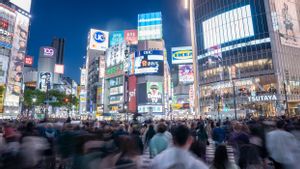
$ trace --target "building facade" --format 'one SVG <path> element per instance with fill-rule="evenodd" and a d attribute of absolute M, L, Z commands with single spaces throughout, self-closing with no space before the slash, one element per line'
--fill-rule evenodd
<path fill-rule="evenodd" d="M 300 5 L 298 0 L 227 0 L 223 1 L 215 0 L 195 0 L 194 5 L 199 72 L 200 100 L 200 108 L 201 112 L 213 117 L 229 117 L 253 115 L 260 115 L 273 116 L 286 113 L 289 115 L 299 114 L 298 108 L 300 101 L 299 89 L 300 69 L 297 65 L 300 61 L 299 53 L 300 51 L 300 31 L 299 27 L 300 11 L 299 13 Z"/>

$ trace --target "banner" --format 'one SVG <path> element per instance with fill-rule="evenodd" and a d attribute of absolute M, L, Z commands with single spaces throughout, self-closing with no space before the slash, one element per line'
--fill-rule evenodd
<path fill-rule="evenodd" d="M 5 84 L 6 82 L 8 68 L 9 62 L 9 58 L 5 56 L 1 56 L 0 54 L 0 84 Z"/>
<path fill-rule="evenodd" d="M 128 108 L 129 112 L 134 113 L 135 113 L 137 108 L 136 87 L 137 80 L 136 76 L 129 76 L 128 81 L 129 84 L 128 89 L 129 96 L 128 103 Z"/>
<path fill-rule="evenodd" d="M 191 65 L 179 65 L 179 81 L 183 83 L 192 83 L 194 81 L 193 66 Z"/>
<path fill-rule="evenodd" d="M 138 31 L 136 30 L 125 30 L 124 33 L 124 38 L 127 45 L 137 45 L 138 43 Z"/>
<path fill-rule="evenodd" d="M 178 64 L 193 63 L 192 47 L 190 46 L 186 47 L 176 47 L 172 48 L 172 64 Z"/>
<path fill-rule="evenodd" d="M 148 104 L 161 104 L 163 99 L 163 93 L 162 86 L 162 82 L 147 82 L 147 98 Z"/>
<path fill-rule="evenodd" d="M 114 32 L 110 32 L 109 42 L 109 46 L 111 47 L 119 44 L 124 42 L 124 31 L 116 31 Z"/>
<path fill-rule="evenodd" d="M 299 1 L 297 0 L 273 0 L 273 2 L 275 6 L 275 11 L 277 15 L 277 19 L 279 28 L 279 33 L 281 41 L 283 45 L 295 47 L 300 48 L 300 33 L 299 20 L 297 12 L 297 7 L 299 10 Z M 296 2 L 298 3 L 298 8 L 296 3 Z"/>

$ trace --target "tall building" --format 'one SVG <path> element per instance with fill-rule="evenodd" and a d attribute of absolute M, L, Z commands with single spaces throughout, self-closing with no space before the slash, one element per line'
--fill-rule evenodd
<path fill-rule="evenodd" d="M 62 38 L 60 38 L 54 37 L 52 41 L 51 46 L 56 49 L 57 53 L 56 60 L 56 64 L 64 64 L 64 52 L 65 40 Z"/>
<path fill-rule="evenodd" d="M 0 10 L 1 14 L 0 19 L 0 33 L 0 48 L 1 46 L 0 55 L 0 113 L 4 113 L 5 116 L 17 116 L 20 111 L 20 99 L 22 95 L 22 84 L 24 64 L 24 59 L 26 55 L 27 45 L 28 33 L 30 22 L 30 14 L 31 0 L 26 0 L 21 2 L 13 0 L 0 0 Z"/>
<path fill-rule="evenodd" d="M 97 107 L 103 106 L 104 102 L 103 93 L 104 82 L 105 60 L 105 56 L 106 50 L 108 47 L 109 37 L 109 33 L 105 31 L 93 29 L 91 29 L 88 36 L 87 54 L 86 58 L 87 88 L 87 98 L 86 103 L 87 107 L 87 111 L 95 114 Z"/>
<path fill-rule="evenodd" d="M 283 114 L 292 115 L 299 114 L 300 102 L 300 32 L 300 2 L 297 0 L 229 0 L 225 1 L 213 0 L 195 0 L 194 6 L 198 60 L 199 67 L 200 103 L 200 110 L 207 115 L 214 117 L 229 117 L 253 115 L 262 115 L 271 116 Z"/>

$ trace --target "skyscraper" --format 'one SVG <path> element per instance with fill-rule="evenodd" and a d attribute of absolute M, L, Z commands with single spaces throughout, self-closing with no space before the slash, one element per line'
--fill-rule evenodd
<path fill-rule="evenodd" d="M 64 60 L 64 50 L 65 40 L 62 38 L 60 38 L 54 37 L 52 41 L 51 46 L 56 49 L 57 53 L 56 60 L 56 64 L 63 64 Z"/>

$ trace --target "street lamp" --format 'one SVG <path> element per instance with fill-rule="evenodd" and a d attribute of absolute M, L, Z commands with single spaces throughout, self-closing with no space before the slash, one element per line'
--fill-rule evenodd
<path fill-rule="evenodd" d="M 194 0 L 184 0 L 184 7 L 187 11 L 189 6 L 190 17 L 190 21 L 191 37 L 192 48 L 193 58 L 193 63 L 194 81 L 194 88 L 195 92 L 194 103 L 195 115 L 200 115 L 199 100 L 199 79 L 198 72 L 199 74 L 198 67 L 198 63 L 197 50 L 196 31 L 195 24 L 194 5 Z"/>

